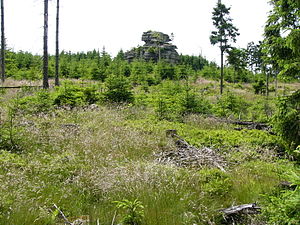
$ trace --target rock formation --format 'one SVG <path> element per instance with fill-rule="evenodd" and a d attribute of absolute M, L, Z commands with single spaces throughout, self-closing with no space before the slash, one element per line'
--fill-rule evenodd
<path fill-rule="evenodd" d="M 169 42 L 171 42 L 170 36 L 161 32 L 152 31 L 148 31 L 143 33 L 142 37 L 142 41 L 146 43 L 142 46 L 137 47 L 125 53 L 125 55 L 126 59 L 130 62 L 134 60 L 135 59 L 143 59 L 146 61 L 152 61 L 156 62 L 160 60 L 164 60 L 170 63 L 175 64 L 179 61 L 179 55 L 176 51 L 177 47 Z"/>

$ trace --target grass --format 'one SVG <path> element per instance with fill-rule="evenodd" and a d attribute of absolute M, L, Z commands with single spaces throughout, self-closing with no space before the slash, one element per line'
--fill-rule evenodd
<path fill-rule="evenodd" d="M 276 148 L 281 147 L 278 138 L 265 132 L 252 130 L 236 131 L 234 127 L 211 117 L 196 114 L 184 116 L 181 122 L 175 121 L 157 120 L 153 108 L 132 106 L 114 107 L 101 105 L 96 109 L 80 107 L 71 110 L 58 108 L 46 113 L 33 114 L 20 110 L 16 104 L 13 119 L 8 115 L 7 106 L 16 95 L 21 96 L 33 94 L 25 91 L 18 93 L 9 90 L 1 95 L 1 129 L 12 136 L 1 136 L 9 147 L 12 139 L 18 147 L 18 151 L 14 150 L 8 151 L 3 148 L 0 152 L 0 224 L 6 225 L 49 224 L 62 224 L 62 220 L 54 214 L 53 202 L 59 206 L 71 222 L 82 217 L 89 218 L 91 224 L 110 224 L 117 209 L 113 201 L 130 200 L 138 199 L 144 205 L 144 216 L 142 224 L 172 225 L 189 224 L 220 224 L 222 219 L 218 210 L 232 205 L 256 202 L 262 202 L 263 195 L 271 193 L 285 177 L 285 172 L 293 170 L 294 166 L 291 162 L 277 158 Z M 164 135 L 166 129 L 177 129 L 179 135 L 196 147 L 207 146 L 214 148 L 227 159 L 229 165 L 225 172 L 215 169 L 188 169 L 156 163 L 154 153 L 174 149 L 174 143 Z M 122 213 L 117 211 L 116 222 L 122 221 Z M 11 120 L 11 126 L 5 125 Z"/>

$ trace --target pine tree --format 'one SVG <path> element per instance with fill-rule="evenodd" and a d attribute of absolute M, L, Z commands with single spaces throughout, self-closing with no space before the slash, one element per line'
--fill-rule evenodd
<path fill-rule="evenodd" d="M 219 47 L 221 52 L 221 65 L 220 86 L 220 91 L 221 95 L 223 92 L 224 68 L 223 70 L 224 64 L 224 54 L 227 50 L 231 48 L 230 44 L 231 40 L 232 42 L 236 42 L 236 37 L 239 35 L 238 30 L 232 23 L 232 19 L 229 17 L 230 9 L 225 6 L 225 5 L 221 3 L 221 0 L 218 0 L 217 6 L 214 9 L 212 18 L 213 22 L 213 24 L 216 28 L 216 31 L 212 31 L 210 38 L 210 41 L 212 45 L 219 43 Z"/>

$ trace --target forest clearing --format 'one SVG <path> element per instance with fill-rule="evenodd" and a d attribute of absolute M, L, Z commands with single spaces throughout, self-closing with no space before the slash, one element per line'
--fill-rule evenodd
<path fill-rule="evenodd" d="M 230 17 L 230 9 L 219 0 L 213 9 L 212 20 L 215 29 L 208 38 L 220 56 L 220 63 L 209 60 L 201 54 L 197 56 L 178 53 L 177 46 L 173 43 L 174 35 L 150 30 L 143 32 L 141 39 L 144 43 L 127 51 L 121 50 L 113 57 L 104 49 L 83 52 L 59 51 L 59 0 L 56 1 L 56 50 L 54 55 L 48 53 L 48 0 L 44 0 L 44 18 L 43 56 L 25 51 L 16 51 L 6 46 L 4 27 L 4 4 L 1 0 L 1 28 L 0 143 L 0 225 L 184 225 L 227 225 L 300 224 L 300 74 L 300 6 L 297 0 L 270 0 L 271 9 L 264 28 L 263 40 L 258 43 L 250 42 L 245 48 L 233 47 L 240 33 Z"/>

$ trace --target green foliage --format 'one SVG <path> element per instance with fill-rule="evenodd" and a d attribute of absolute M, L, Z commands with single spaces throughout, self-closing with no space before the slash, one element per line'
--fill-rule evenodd
<path fill-rule="evenodd" d="M 215 111 L 216 115 L 224 117 L 235 116 L 233 117 L 240 118 L 247 113 L 247 109 L 248 105 L 246 101 L 239 96 L 236 95 L 231 92 L 227 92 L 226 94 L 222 96 L 218 99 L 217 103 L 214 108 L 214 113 Z"/>
<path fill-rule="evenodd" d="M 136 85 L 139 84 L 145 84 L 150 86 L 156 84 L 157 84 L 157 79 L 155 79 L 153 72 L 154 68 L 154 64 L 150 62 L 140 61 L 133 61 L 130 65 L 130 71 L 131 71 L 130 75 L 130 79 L 132 83 Z"/>
<path fill-rule="evenodd" d="M 196 92 L 192 90 L 193 91 L 186 90 L 186 93 L 182 94 L 179 99 L 181 107 L 181 112 L 183 115 L 191 113 L 206 114 L 210 114 L 212 106 L 211 105 L 205 97 L 204 95 L 201 96 L 196 94 Z"/>
<path fill-rule="evenodd" d="M 265 26 L 265 32 L 264 47 L 263 51 L 267 54 L 269 58 L 267 59 L 273 67 L 279 71 L 281 76 L 288 77 L 299 78 L 299 65 L 300 61 L 299 46 L 300 34 L 299 30 L 300 28 L 299 24 L 300 14 L 300 6 L 298 0 L 283 0 L 279 1 L 275 0 L 270 1 L 272 8 Z"/>
<path fill-rule="evenodd" d="M 263 63 L 263 58 L 264 54 L 262 52 L 262 44 L 260 41 L 259 44 L 255 44 L 254 42 L 249 42 L 251 43 L 248 43 L 246 51 L 247 61 L 247 65 L 250 70 L 254 73 L 259 73 L 257 72 L 261 71 Z"/>
<path fill-rule="evenodd" d="M 13 102 L 12 104 L 8 106 L 8 116 L 6 120 L 0 122 L 0 150 L 5 150 L 13 152 L 21 152 L 23 149 L 20 143 L 21 143 L 23 139 L 21 130 L 22 131 L 23 129 L 16 124 L 16 119 L 18 111 L 18 106 L 17 102 Z"/>
<path fill-rule="evenodd" d="M 220 48 L 221 52 L 223 52 L 230 48 L 230 47 L 229 43 L 231 39 L 234 42 L 236 42 L 236 37 L 239 35 L 238 30 L 232 23 L 232 19 L 229 17 L 230 9 L 220 2 L 218 2 L 216 7 L 214 9 L 212 18 L 213 22 L 213 24 L 216 28 L 216 31 L 213 31 L 210 37 L 211 44 L 216 45 L 214 44 L 220 43 Z"/>
<path fill-rule="evenodd" d="M 40 90 L 34 95 L 26 96 L 22 98 L 16 99 L 17 109 L 26 114 L 35 114 L 51 112 L 54 108 L 54 100 L 52 95 L 49 91 L 45 90 Z"/>
<path fill-rule="evenodd" d="M 173 65 L 163 61 L 159 61 L 161 62 L 158 62 L 154 69 L 154 72 L 156 76 L 160 79 L 174 79 L 175 77 L 175 67 Z"/>
<path fill-rule="evenodd" d="M 294 150 L 299 144 L 300 146 L 300 134 L 299 136 L 300 128 L 300 92 L 299 90 L 289 96 L 281 97 L 279 98 L 278 103 L 277 111 L 274 116 L 273 119 L 272 123 L 275 130 L 289 145 L 292 150 Z"/>
<path fill-rule="evenodd" d="M 228 195 L 232 188 L 232 182 L 229 175 L 217 169 L 204 169 L 199 171 L 200 181 L 202 186 L 201 187 L 207 194 L 215 197 L 218 196 L 220 197 Z"/>
<path fill-rule="evenodd" d="M 126 102 L 128 103 L 133 102 L 134 99 L 130 84 L 128 80 L 125 76 L 121 76 L 111 75 L 105 80 L 105 84 L 107 89 L 107 91 L 103 93 L 104 95 L 104 99 L 109 102 L 119 103 Z"/>
<path fill-rule="evenodd" d="M 257 81 L 256 82 L 252 84 L 253 90 L 254 88 L 254 93 L 257 94 L 264 94 L 266 91 L 266 83 L 264 79 L 257 79 Z"/>
<path fill-rule="evenodd" d="M 181 53 L 180 58 L 180 62 L 178 63 L 189 67 L 191 67 L 193 70 L 198 71 L 196 70 L 201 70 L 206 66 L 209 64 L 208 60 L 201 56 L 196 56 L 182 55 Z"/>
<path fill-rule="evenodd" d="M 196 114 L 209 114 L 211 111 L 211 104 L 207 101 L 206 96 L 196 93 L 198 92 L 187 85 L 183 85 L 178 81 L 175 82 L 171 81 L 163 81 L 160 86 L 161 87 L 156 87 L 154 92 L 158 94 L 153 95 L 154 106 L 157 118 L 160 120 L 164 119 L 172 121 L 181 121 L 183 116 L 193 113 Z"/>
<path fill-rule="evenodd" d="M 115 205 L 116 203 L 116 208 L 119 209 L 125 210 L 125 214 L 122 219 L 122 224 L 127 225 L 138 225 L 142 224 L 142 220 L 144 216 L 144 207 L 141 202 L 137 199 L 136 199 L 132 201 L 125 199 L 126 200 L 118 201 L 114 201 Z"/>
<path fill-rule="evenodd" d="M 200 75 L 204 77 L 205 78 L 211 78 L 215 80 L 219 79 L 220 76 L 219 71 L 219 70 L 216 65 L 212 65 L 208 66 L 204 66 L 204 68 L 200 71 Z"/>
<path fill-rule="evenodd" d="M 244 49 L 233 48 L 228 51 L 228 53 L 227 62 L 233 67 L 235 71 L 235 75 L 233 81 L 233 82 L 240 81 L 244 82 L 247 81 L 243 79 L 242 73 L 244 73 L 246 69 L 247 64 L 246 63 L 246 59 L 247 55 L 246 54 L 246 50 Z"/>
<path fill-rule="evenodd" d="M 72 107 L 81 106 L 89 104 L 93 104 L 97 102 L 100 98 L 100 96 L 98 92 L 97 91 L 96 87 L 90 86 L 92 87 L 81 87 L 78 85 L 70 83 L 65 83 L 59 87 L 54 95 L 55 95 L 54 100 L 54 104 L 58 106 L 67 106 Z"/>
<path fill-rule="evenodd" d="M 270 224 L 286 224 L 295 225 L 300 223 L 300 191 L 299 187 L 300 183 L 300 179 L 299 175 L 294 172 L 290 174 L 289 182 L 291 180 L 294 190 L 278 190 L 273 192 L 273 194 L 266 196 L 265 205 L 263 209 L 263 214 L 267 219 Z"/>
<path fill-rule="evenodd" d="M 275 111 L 275 102 L 269 99 L 261 98 L 263 99 L 258 99 L 250 106 L 249 111 L 250 115 L 250 119 L 253 121 L 264 122 L 270 122 L 270 120 Z"/>

